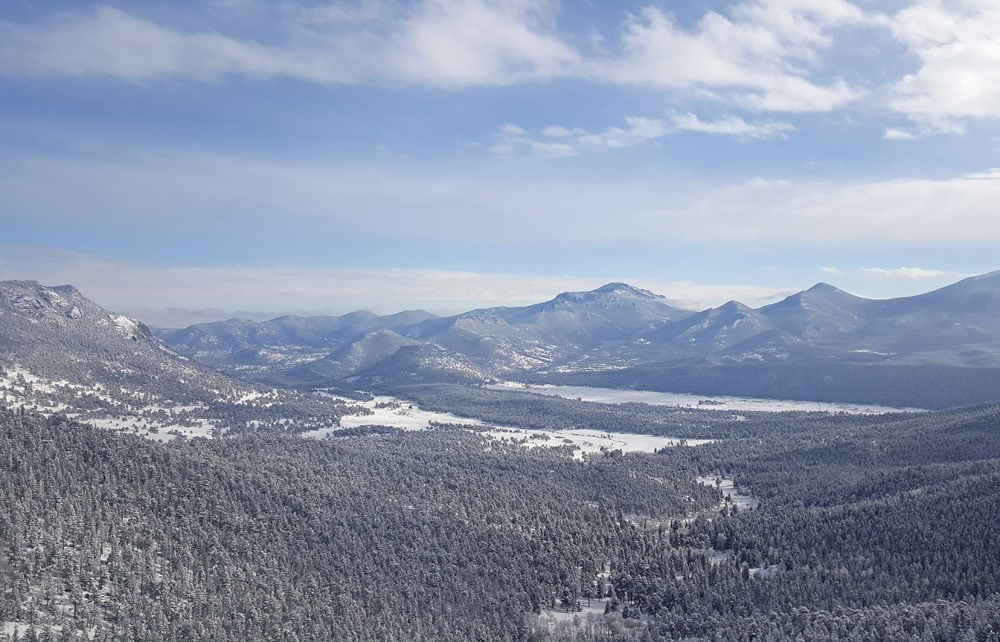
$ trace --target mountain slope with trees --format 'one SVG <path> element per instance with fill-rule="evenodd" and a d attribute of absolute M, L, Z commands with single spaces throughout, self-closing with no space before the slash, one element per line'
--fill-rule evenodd
<path fill-rule="evenodd" d="M 0 405 L 29 408 L 43 413 L 68 413 L 82 420 L 169 439 L 171 433 L 204 435 L 228 431 L 285 430 L 289 424 L 300 430 L 335 425 L 340 416 L 353 412 L 347 405 L 330 397 L 262 386 L 230 377 L 173 351 L 153 336 L 144 324 L 100 307 L 71 286 L 46 286 L 30 281 L 0 281 Z"/>
<path fill-rule="evenodd" d="M 579 460 L 563 449 L 529 449 L 443 426 L 422 433 L 384 431 L 324 442 L 265 435 L 158 443 L 19 411 L 0 411 L 0 619 L 0 639 L 107 640 L 263 639 L 424 640 L 744 640 L 993 639 L 1000 630 L 1000 540 L 993 521 L 1000 501 L 1000 409 L 988 406 L 941 413 L 855 417 L 808 413 L 753 415 L 709 428 L 720 440 L 706 446 L 669 448 L 655 454 L 599 453 Z M 584 421 L 590 413 L 632 413 L 635 409 L 558 400 L 545 413 L 563 421 Z M 755 500 L 752 508 L 737 509 L 712 485 L 695 483 L 696 476 L 729 480 Z M 706 433 L 696 412 L 671 429 L 690 435 Z"/>

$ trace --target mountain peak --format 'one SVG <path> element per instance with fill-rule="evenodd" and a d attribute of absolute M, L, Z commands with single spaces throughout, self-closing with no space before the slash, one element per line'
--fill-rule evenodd
<path fill-rule="evenodd" d="M 562 292 L 544 305 L 554 305 L 579 304 L 583 303 L 608 305 L 626 299 L 642 299 L 652 302 L 664 302 L 663 297 L 646 290 L 640 289 L 622 282 L 611 282 L 593 290 L 573 292 Z"/>
<path fill-rule="evenodd" d="M 824 282 L 818 282 L 807 290 L 806 292 L 818 294 L 847 294 L 846 292 L 834 286 Z"/>
<path fill-rule="evenodd" d="M 795 301 L 804 302 L 808 301 L 815 302 L 823 301 L 833 303 L 845 304 L 851 301 L 860 300 L 857 296 L 824 282 L 819 282 L 808 289 L 788 297 L 788 300 Z"/>
<path fill-rule="evenodd" d="M 658 296 L 647 290 L 640 289 L 623 282 L 610 282 L 594 290 L 593 293 L 608 294 L 613 294 L 635 296 L 639 296 L 647 298 L 654 298 Z"/>
<path fill-rule="evenodd" d="M 733 312 L 738 312 L 753 311 L 750 307 L 736 300 L 729 300 L 717 309 L 720 311 Z"/>

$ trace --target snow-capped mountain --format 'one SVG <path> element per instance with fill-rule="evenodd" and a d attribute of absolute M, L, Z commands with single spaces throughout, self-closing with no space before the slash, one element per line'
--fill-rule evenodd
<path fill-rule="evenodd" d="M 493 380 L 491 373 L 478 366 L 475 362 L 462 354 L 453 352 L 434 344 L 421 343 L 403 346 L 388 357 L 347 377 L 345 382 L 363 389 L 375 389 L 386 386 L 394 387 L 407 385 L 437 383 L 464 384 L 481 384 Z"/>
<path fill-rule="evenodd" d="M 160 342 L 143 323 L 104 309 L 68 285 L 48 287 L 32 281 L 0 281 L 0 405 L 33 409 L 47 414 L 62 412 L 100 426 L 134 430 L 143 434 L 173 432 L 190 435 L 205 435 L 233 430 L 268 429 L 282 410 L 287 417 L 298 416 L 307 424 L 329 424 L 345 413 L 342 404 L 295 392 L 261 387 L 234 379 L 179 354 Z"/>
<path fill-rule="evenodd" d="M 522 307 L 501 307 L 476 310 L 455 316 L 427 321 L 402 331 L 405 336 L 430 342 L 467 356 L 488 371 L 503 373 L 551 368 L 570 362 L 593 351 L 630 343 L 643 331 L 668 321 L 687 316 L 690 312 L 670 306 L 664 297 L 621 283 L 611 283 L 592 291 L 563 293 L 546 302 Z"/>
<path fill-rule="evenodd" d="M 610 371 L 653 364 L 834 363 L 940 364 L 1000 367 L 1000 272 L 972 278 L 920 296 L 886 300 L 864 299 L 823 283 L 756 310 L 736 301 L 698 312 L 672 307 L 664 297 L 621 283 L 611 283 L 591 291 L 562 293 L 548 301 L 528 306 L 485 308 L 443 318 L 418 312 L 382 317 L 364 313 L 334 318 L 283 318 L 263 323 L 236 321 L 202 325 L 161 334 L 166 342 L 192 357 L 237 371 L 249 363 L 272 380 L 304 385 L 323 385 L 358 377 L 363 372 L 375 373 L 372 380 L 388 383 L 432 378 L 434 359 L 415 360 L 414 355 L 450 354 L 462 364 L 449 363 L 448 372 L 477 372 L 473 377 L 538 378 L 569 373 Z"/>
<path fill-rule="evenodd" d="M 968 279 L 924 295 L 886 300 L 864 299 L 823 283 L 756 310 L 736 301 L 698 312 L 675 308 L 662 296 L 621 283 L 611 283 L 591 291 L 562 293 L 548 301 L 527 306 L 483 308 L 443 318 L 417 311 L 382 317 L 365 312 L 337 317 L 285 317 L 262 323 L 236 320 L 159 333 L 163 340 L 184 354 L 234 373 L 295 386 L 391 386 L 434 381 L 479 382 L 493 378 L 541 381 L 598 381 L 603 385 L 677 386 L 677 380 L 655 374 L 669 371 L 693 381 L 711 381 L 714 392 L 725 388 L 752 391 L 744 381 L 730 387 L 733 377 L 756 377 L 769 383 L 768 393 L 806 394 L 810 379 L 842 382 L 856 375 L 822 373 L 818 368 L 866 366 L 905 367 L 941 366 L 1000 370 L 1000 271 Z M 795 374 L 781 374 L 778 366 L 796 364 Z M 67 320 L 76 314 L 67 305 L 60 314 Z M 782 377 L 795 379 L 795 388 L 783 387 Z M 750 374 L 732 368 L 768 367 Z M 891 385 L 902 387 L 913 373 L 908 370 L 903 379 Z M 700 368 L 713 368 L 709 379 Z M 138 328 L 129 335 L 144 336 Z M 630 379 L 631 369 L 641 374 Z"/>

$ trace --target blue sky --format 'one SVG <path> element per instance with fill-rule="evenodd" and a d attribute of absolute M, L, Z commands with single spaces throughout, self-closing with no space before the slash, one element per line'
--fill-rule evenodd
<path fill-rule="evenodd" d="M 867 297 L 910 295 L 999 267 L 1000 203 L 1000 6 L 984 0 L 760 0 L 688 2 L 582 2 L 464 0 L 317 2 L 219 0 L 199 3 L 11 1 L 0 6 L 0 277 L 74 283 L 99 302 L 164 326 L 227 316 L 426 308 L 443 312 L 490 304 L 521 304 L 619 279 L 646 287 L 690 307 L 707 307 L 734 298 L 757 306 L 822 280 Z"/>

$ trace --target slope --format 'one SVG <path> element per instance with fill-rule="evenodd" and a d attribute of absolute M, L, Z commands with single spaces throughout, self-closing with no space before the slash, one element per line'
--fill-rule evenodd
<path fill-rule="evenodd" d="M 101 308 L 70 285 L 48 287 L 32 281 L 0 281 L 0 404 L 10 407 L 24 407 L 47 413 L 66 413 L 100 426 L 134 430 L 160 436 L 165 432 L 202 436 L 231 430 L 280 429 L 282 421 L 299 418 L 305 426 L 335 422 L 346 410 L 344 404 L 298 393 L 260 387 L 228 377 L 172 351 L 155 338 L 144 324 Z"/>

